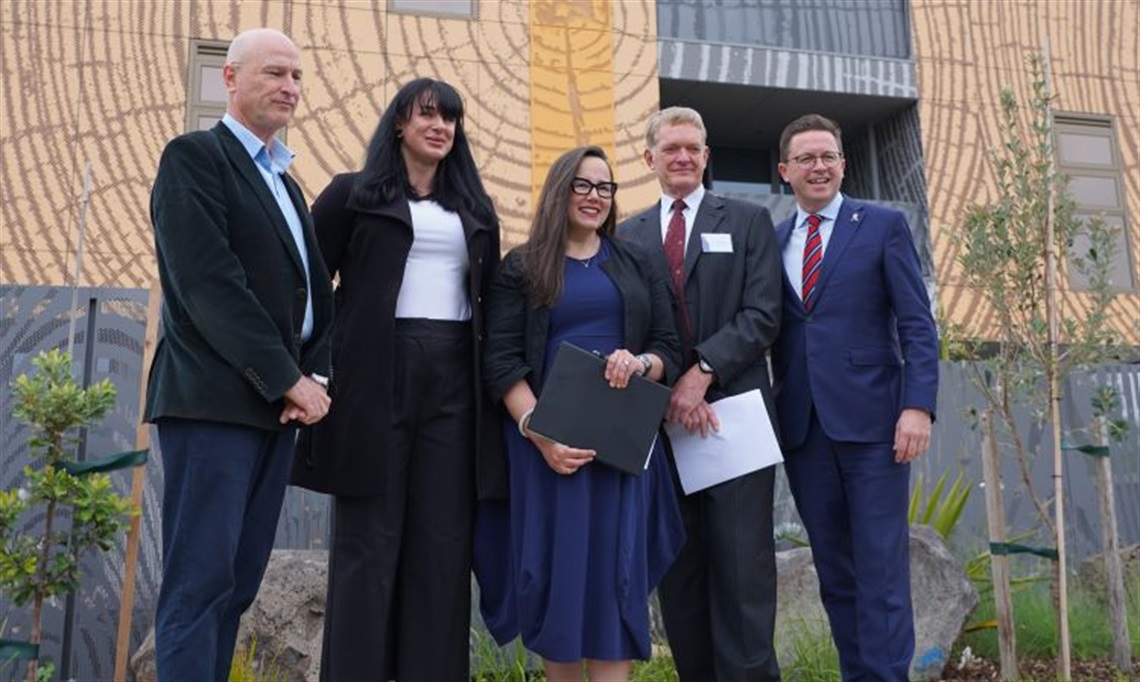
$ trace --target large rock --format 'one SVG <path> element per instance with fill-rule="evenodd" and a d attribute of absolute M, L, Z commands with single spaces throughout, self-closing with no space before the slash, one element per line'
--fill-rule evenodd
<path fill-rule="evenodd" d="M 965 621 L 978 602 L 977 593 L 960 563 L 950 554 L 938 533 L 927 526 L 913 526 L 911 530 L 910 544 L 911 560 L 911 591 L 915 617 L 916 648 L 910 674 L 911 680 L 936 680 L 941 678 L 941 673 Z M 794 657 L 793 640 L 798 637 L 829 633 L 826 616 L 819 598 L 819 584 L 809 548 L 801 548 L 777 553 L 778 588 L 777 611 L 777 647 L 779 659 L 785 663 Z"/>
<path fill-rule="evenodd" d="M 238 639 L 238 649 L 248 646 L 252 638 L 262 665 L 279 672 L 271 678 L 285 682 L 301 682 L 318 679 L 327 583 L 327 550 L 274 550 L 256 600 L 243 617 Z M 136 682 L 154 682 L 156 678 L 153 628 L 130 663 Z"/>
<path fill-rule="evenodd" d="M 257 599 L 243 618 L 239 637 L 239 649 L 255 637 L 256 649 L 281 672 L 275 679 L 292 682 L 318 679 L 327 576 L 327 550 L 274 550 Z M 911 585 L 916 621 L 916 651 L 911 673 L 911 680 L 938 680 L 942 669 L 966 619 L 979 600 L 960 563 L 951 556 L 938 534 L 926 526 L 911 528 Z M 778 655 L 783 663 L 793 659 L 793 639 L 806 634 L 828 637 L 827 619 L 819 599 L 818 580 L 808 548 L 777 552 L 778 589 L 777 632 Z M 155 682 L 153 630 L 132 660 L 131 667 L 137 682 Z M 651 601 L 654 643 L 664 641 L 657 600 Z M 473 626 L 480 630 L 483 624 L 473 612 Z M 530 668 L 537 663 L 529 657 L 523 664 Z M 515 654 L 509 648 L 502 653 L 509 659 Z"/>

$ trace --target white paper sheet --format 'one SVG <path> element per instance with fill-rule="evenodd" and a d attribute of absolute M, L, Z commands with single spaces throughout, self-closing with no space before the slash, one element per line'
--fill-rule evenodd
<path fill-rule="evenodd" d="M 670 440 L 681 484 L 686 495 L 784 461 L 760 391 L 757 389 L 716 401 L 712 406 L 720 423 L 720 430 L 702 438 L 699 431 L 691 435 L 680 424 L 669 422 L 665 428 Z"/>

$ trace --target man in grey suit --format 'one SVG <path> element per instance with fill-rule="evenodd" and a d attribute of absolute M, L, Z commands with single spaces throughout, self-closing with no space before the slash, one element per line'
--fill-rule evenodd
<path fill-rule="evenodd" d="M 272 29 L 257 29 L 237 35 L 229 48 L 222 74 L 229 97 L 226 117 L 214 129 L 186 134 L 171 141 L 163 152 L 150 203 L 163 293 L 163 338 L 157 348 L 149 380 L 145 420 L 156 423 L 164 468 L 164 496 L 162 509 L 163 577 L 156 614 L 156 654 L 159 679 L 165 682 L 227 680 L 240 617 L 256 596 L 270 553 L 291 464 L 297 422 L 311 425 L 326 415 L 331 401 L 324 388 L 330 369 L 331 284 L 315 240 L 311 218 L 299 187 L 286 172 L 293 155 L 274 135 L 288 123 L 300 98 L 300 52 L 288 37 Z"/>
<path fill-rule="evenodd" d="M 652 116 L 647 129 L 645 162 L 657 175 L 662 189 L 661 202 L 619 226 L 619 235 L 646 244 L 668 270 L 686 370 L 675 384 L 666 418 L 703 433 L 719 427 L 712 401 L 759 388 L 771 416 L 773 403 L 766 355 L 779 331 L 781 308 L 781 276 L 780 255 L 770 215 L 764 207 L 707 193 L 701 181 L 709 156 L 705 128 L 698 111 L 673 106 Z M 686 496 L 677 485 L 687 536 L 686 545 L 659 587 L 664 620 L 676 666 L 682 681 L 759 681 L 780 679 L 773 644 L 776 586 L 773 522 L 774 467 L 769 467 Z"/>

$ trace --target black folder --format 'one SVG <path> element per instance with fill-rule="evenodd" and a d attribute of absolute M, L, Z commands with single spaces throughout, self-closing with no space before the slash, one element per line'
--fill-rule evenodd
<path fill-rule="evenodd" d="M 595 450 L 597 460 L 631 474 L 639 475 L 647 468 L 650 455 L 669 402 L 670 391 L 667 387 L 638 375 L 633 376 L 625 389 L 611 388 L 604 377 L 606 358 L 563 341 L 559 347 L 528 425 L 530 431 L 545 438 L 574 447 Z"/>

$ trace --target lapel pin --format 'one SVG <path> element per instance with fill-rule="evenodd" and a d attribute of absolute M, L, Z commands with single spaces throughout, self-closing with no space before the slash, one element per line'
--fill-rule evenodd
<path fill-rule="evenodd" d="M 860 222 L 860 213 L 856 212 L 852 214 L 851 222 L 856 223 Z"/>

